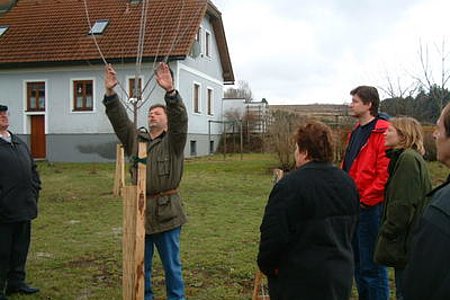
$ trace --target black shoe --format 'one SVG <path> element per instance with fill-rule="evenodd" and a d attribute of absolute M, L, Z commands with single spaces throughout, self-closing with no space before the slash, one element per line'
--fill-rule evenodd
<path fill-rule="evenodd" d="M 8 286 L 6 289 L 6 295 L 8 295 L 16 293 L 27 294 L 31 294 L 39 292 L 39 289 L 30 286 L 25 283 L 20 284 L 22 285 L 16 286 Z"/>

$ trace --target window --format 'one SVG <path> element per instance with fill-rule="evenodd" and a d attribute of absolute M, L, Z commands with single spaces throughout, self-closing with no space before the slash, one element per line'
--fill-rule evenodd
<path fill-rule="evenodd" d="M 0 37 L 8 30 L 9 26 L 5 25 L 1 25 L 0 28 Z"/>
<path fill-rule="evenodd" d="M 214 104 L 213 89 L 209 88 L 207 90 L 207 111 L 208 115 L 214 115 Z"/>
<path fill-rule="evenodd" d="M 28 82 L 27 85 L 27 111 L 45 111 L 45 82 Z"/>
<path fill-rule="evenodd" d="M 200 84 L 194 83 L 193 98 L 193 111 L 196 113 L 200 113 Z"/>
<path fill-rule="evenodd" d="M 197 58 L 201 53 L 200 33 L 201 28 L 199 28 L 196 34 L 195 39 L 195 40 L 192 45 L 190 52 L 190 56 L 194 58 Z"/>
<path fill-rule="evenodd" d="M 73 109 L 75 111 L 93 111 L 93 80 L 74 80 L 73 83 L 73 92 L 74 98 Z"/>
<path fill-rule="evenodd" d="M 195 140 L 191 140 L 190 143 L 190 154 L 191 156 L 195 156 L 197 155 L 196 146 L 196 142 Z"/>
<path fill-rule="evenodd" d="M 202 33 L 201 35 L 202 29 L 200 26 L 197 31 L 196 37 L 195 38 L 198 43 L 199 43 L 200 48 L 201 50 L 201 39 Z"/>
<path fill-rule="evenodd" d="M 107 20 L 97 20 L 94 24 L 90 30 L 88 34 L 90 35 L 95 34 L 103 34 L 104 31 L 109 23 L 109 21 Z"/>
<path fill-rule="evenodd" d="M 214 141 L 210 141 L 209 144 L 210 148 L 209 151 L 210 149 L 210 154 L 213 154 L 214 152 Z"/>
<path fill-rule="evenodd" d="M 137 85 L 138 93 L 139 97 L 136 96 L 135 89 L 135 78 L 129 78 L 129 83 L 128 81 L 129 87 L 129 93 L 128 91 L 129 98 L 138 98 L 138 100 L 141 100 L 142 98 L 142 78 L 139 78 L 138 81 L 138 87 Z"/>
<path fill-rule="evenodd" d="M 211 52 L 210 47 L 211 43 L 210 39 L 211 35 L 207 30 L 205 33 L 205 52 L 207 53 L 205 53 L 207 57 L 211 57 Z"/>

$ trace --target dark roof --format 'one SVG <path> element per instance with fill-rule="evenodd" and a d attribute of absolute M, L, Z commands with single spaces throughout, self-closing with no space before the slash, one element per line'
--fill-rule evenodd
<path fill-rule="evenodd" d="M 103 34 L 94 36 L 107 62 L 128 61 L 135 61 L 137 54 L 142 7 L 142 2 L 126 0 L 86 0 L 88 14 L 86 13 L 84 0 L 19 0 L 9 11 L 0 16 L 0 25 L 9 25 L 8 31 L 0 37 L 0 68 L 41 65 L 76 64 L 97 63 L 102 61 L 92 36 L 88 35 L 89 29 L 87 18 L 89 16 L 91 26 L 98 20 L 110 20 Z M 224 81 L 230 83 L 235 81 L 225 36 L 221 14 L 213 4 L 206 0 L 152 0 L 147 2 L 148 8 L 143 57 L 144 61 L 152 60 L 157 56 L 161 58 L 167 55 L 172 59 L 184 59 L 189 53 L 197 31 L 205 14 L 209 15 L 217 41 L 223 70 Z"/>

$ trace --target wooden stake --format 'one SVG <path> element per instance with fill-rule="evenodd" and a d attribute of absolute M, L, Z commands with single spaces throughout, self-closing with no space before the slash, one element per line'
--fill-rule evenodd
<path fill-rule="evenodd" d="M 134 218 L 136 211 L 136 186 L 125 186 L 123 189 L 123 238 L 122 242 L 123 258 L 123 300 L 136 299 L 136 295 L 134 287 L 136 279 L 135 272 L 135 255 L 136 245 L 135 241 L 136 235 L 136 218 Z"/>
<path fill-rule="evenodd" d="M 117 145 L 116 146 L 116 161 L 115 174 L 113 190 L 113 194 L 116 196 L 122 195 L 122 190 L 125 185 L 125 171 L 124 154 L 124 150 L 123 145 L 119 144 Z"/>
<path fill-rule="evenodd" d="M 123 280 L 123 300 L 144 300 L 144 295 L 145 280 L 144 271 L 144 257 L 145 235 L 145 218 L 146 196 L 146 164 L 139 162 L 137 168 L 137 186 L 125 186 L 123 189 Z M 147 152 L 146 143 L 139 143 L 138 160 L 146 158 Z"/>

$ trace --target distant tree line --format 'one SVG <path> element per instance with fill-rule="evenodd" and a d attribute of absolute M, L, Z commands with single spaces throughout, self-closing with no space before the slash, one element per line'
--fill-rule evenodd
<path fill-rule="evenodd" d="M 440 114 L 441 109 L 450 101 L 450 94 L 447 88 L 442 88 L 437 85 L 433 85 L 431 89 L 427 91 L 420 89 L 416 96 L 399 97 L 389 98 L 382 101 L 380 105 L 381 111 L 387 113 L 392 116 L 396 116 L 405 115 L 413 117 L 423 123 L 435 124 Z"/>
<path fill-rule="evenodd" d="M 435 50 L 430 52 L 428 45 L 421 42 L 417 53 L 419 65 L 418 72 L 408 72 L 411 76 L 412 81 L 409 86 L 405 87 L 401 85 L 401 80 L 406 78 L 394 78 L 387 76 L 387 85 L 379 88 L 387 94 L 389 98 L 381 102 L 381 110 L 393 116 L 406 115 L 416 118 L 421 122 L 434 124 L 438 118 L 441 110 L 450 100 L 448 85 L 450 78 L 450 70 L 447 59 L 450 57 L 450 53 L 446 48 L 446 41 L 444 38 L 441 43 L 433 43 L 433 48 Z"/>

